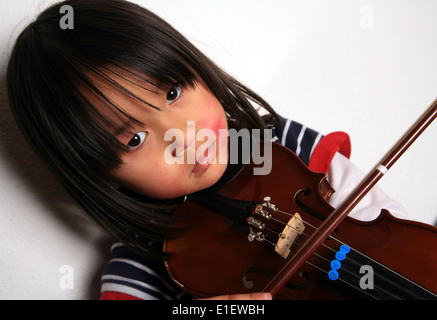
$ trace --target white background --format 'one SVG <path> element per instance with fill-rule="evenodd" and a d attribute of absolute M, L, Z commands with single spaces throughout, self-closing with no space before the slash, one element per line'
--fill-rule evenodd
<path fill-rule="evenodd" d="M 369 171 L 404 132 L 437 97 L 437 2 L 433 0 L 398 0 L 370 1 L 348 0 L 184 0 L 140 0 L 136 1 L 162 16 L 227 71 L 255 90 L 283 115 L 301 122 L 321 132 L 344 131 L 350 134 L 352 142 L 352 160 L 365 172 Z M 10 50 L 19 31 L 52 1 L 34 0 L 0 0 L 0 178 L 0 299 L 86 299 L 98 297 L 99 276 L 108 251 L 108 238 L 84 218 L 21 138 L 9 113 L 5 89 L 5 69 Z M 385 192 L 403 204 L 412 219 L 432 224 L 437 221 L 436 179 L 437 152 L 436 147 L 437 123 L 434 123 L 394 166 L 379 184 Z M 64 265 L 74 272 L 73 288 L 62 287 Z"/>

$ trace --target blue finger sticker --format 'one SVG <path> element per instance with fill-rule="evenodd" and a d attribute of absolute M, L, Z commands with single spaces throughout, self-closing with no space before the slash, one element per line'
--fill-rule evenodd
<path fill-rule="evenodd" d="M 332 280 L 337 280 L 339 276 L 338 272 L 334 270 L 331 270 L 328 274 L 329 278 Z"/>
<path fill-rule="evenodd" d="M 351 248 L 346 245 L 342 245 L 340 248 L 340 252 L 341 251 L 346 254 L 350 252 Z"/>
<path fill-rule="evenodd" d="M 345 260 L 347 254 L 351 251 L 350 247 L 346 245 L 342 245 L 339 250 L 335 254 L 335 258 L 337 259 L 332 260 L 330 264 L 331 269 L 328 273 L 328 275 L 329 279 L 333 280 L 333 281 L 338 279 L 339 277 L 339 272 L 338 272 L 341 268 L 341 261 Z"/>
<path fill-rule="evenodd" d="M 340 269 L 341 265 L 341 262 L 337 260 L 333 260 L 331 263 L 331 266 L 332 270 L 336 270 Z"/>

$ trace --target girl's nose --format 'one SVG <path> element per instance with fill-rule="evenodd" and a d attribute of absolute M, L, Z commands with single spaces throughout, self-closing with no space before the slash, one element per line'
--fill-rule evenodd
<path fill-rule="evenodd" d="M 170 131 L 166 131 L 171 134 L 172 134 L 174 138 L 172 142 L 175 147 L 174 153 L 173 151 L 175 157 L 181 157 L 186 152 L 191 151 L 195 147 L 196 133 L 195 121 L 186 121 L 186 127 L 183 129 L 178 128 L 170 133 Z"/>
<path fill-rule="evenodd" d="M 160 119 L 156 124 L 163 142 L 167 145 L 171 144 L 173 151 L 172 153 L 174 157 L 178 157 L 183 156 L 184 153 L 191 150 L 191 149 L 195 148 L 196 134 L 196 124 L 194 120 L 188 120 L 176 119 L 169 117 L 165 119 Z"/>

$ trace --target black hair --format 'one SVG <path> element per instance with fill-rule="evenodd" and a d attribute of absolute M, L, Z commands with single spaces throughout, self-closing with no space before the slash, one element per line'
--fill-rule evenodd
<path fill-rule="evenodd" d="M 69 193 L 92 219 L 116 238 L 146 256 L 157 256 L 160 252 L 154 252 L 147 244 L 148 240 L 162 241 L 172 234 L 174 227 L 171 212 L 181 199 L 154 200 L 114 187 L 108 176 L 108 172 L 122 165 L 121 156 L 127 149 L 122 146 L 107 127 L 117 126 L 90 101 L 89 93 L 95 95 L 112 111 L 134 123 L 138 121 L 104 96 L 95 83 L 96 78 L 107 82 L 116 89 L 134 96 L 112 79 L 119 77 L 144 80 L 157 87 L 177 84 L 194 85 L 197 76 L 201 78 L 222 105 L 227 115 L 230 128 L 264 128 L 266 121 L 257 113 L 257 108 L 263 107 L 272 121 L 279 118 L 271 107 L 258 95 L 223 71 L 166 22 L 148 10 L 130 2 L 119 0 L 68 0 L 51 6 L 42 12 L 19 36 L 12 51 L 7 71 L 7 84 L 9 101 L 13 114 L 20 129 L 29 143 Z M 70 5 L 74 11 L 74 29 L 60 28 L 60 7 L 64 5 Z"/>

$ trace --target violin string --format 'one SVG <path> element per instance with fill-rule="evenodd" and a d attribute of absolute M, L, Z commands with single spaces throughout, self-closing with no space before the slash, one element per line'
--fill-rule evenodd
<path fill-rule="evenodd" d="M 271 218 L 271 219 L 276 221 L 279 223 L 285 224 L 291 228 L 292 228 L 299 232 L 298 230 L 294 227 L 289 225 L 289 224 L 274 218 Z M 280 238 L 280 233 L 277 232 L 269 228 L 265 227 L 264 229 L 269 231 L 272 233 L 276 234 L 277 237 Z M 316 256 L 317 256 L 322 259 L 329 263 L 329 260 L 326 258 L 320 255 L 315 252 L 312 253 Z M 322 244 L 323 245 L 327 248 L 335 252 L 335 250 L 326 245 Z M 309 237 L 309 235 L 303 232 L 300 232 L 302 234 L 305 236 Z M 296 241 L 296 242 L 292 243 L 295 244 L 299 246 L 301 246 L 301 244 Z M 273 242 L 267 241 L 272 244 L 273 244 L 274 247 L 277 247 L 277 245 L 272 243 Z M 323 271 L 325 271 L 324 269 Z"/>
<path fill-rule="evenodd" d="M 272 217 L 271 220 L 273 220 L 279 223 L 287 226 L 293 229 L 303 235 L 307 237 L 309 237 L 309 235 L 302 231 L 300 231 L 295 227 L 289 224 L 278 219 L 276 219 Z M 336 250 L 323 243 L 321 245 L 330 250 L 334 252 L 336 252 Z M 270 231 L 274 233 L 278 236 L 278 238 L 280 237 L 280 233 L 274 231 L 270 229 L 268 229 Z M 298 219 L 305 223 L 303 220 L 297 217 L 296 218 Z M 264 228 L 266 229 L 268 228 Z"/>
<path fill-rule="evenodd" d="M 309 237 L 309 235 L 304 232 L 301 232 L 298 230 L 293 226 L 289 225 L 289 224 L 272 217 L 271 220 L 273 220 L 281 224 L 283 224 L 297 231 L 305 236 Z M 264 226 L 264 230 L 270 231 L 272 233 L 276 234 L 277 237 L 280 238 L 280 233 L 277 232 L 269 228 L 265 227 Z M 313 254 L 319 257 L 327 262 L 329 262 L 329 260 L 324 257 L 320 255 L 315 252 L 313 252 Z M 322 243 L 322 245 L 334 252 L 336 251 Z M 273 242 L 267 241 L 270 243 L 271 243 L 276 249 L 277 245 L 272 243 Z M 300 244 L 296 241 L 295 243 L 299 246 L 301 246 L 301 244 Z"/>
<path fill-rule="evenodd" d="M 358 290 L 375 299 L 379 299 L 368 292 L 358 287 L 351 283 L 340 278 L 336 279 L 339 280 L 357 290 Z M 312 263 L 308 260 L 304 261 L 311 266 L 326 274 L 329 274 L 329 271 L 318 266 Z M 329 264 L 330 260 L 315 252 L 312 253 L 312 257 L 315 256 L 323 260 Z M 279 223 L 289 226 L 297 231 L 295 227 L 289 225 L 289 224 L 274 218 L 270 219 L 274 220 Z M 349 274 L 354 278 L 359 279 L 360 277 L 354 273 L 350 272 L 349 270 L 345 269 L 344 271 Z M 264 229 L 269 231 L 275 234 L 279 237 L 280 233 L 273 230 L 265 227 Z M 378 289 L 386 292 L 386 294 L 390 295 L 395 298 L 397 297 L 381 288 L 377 287 Z M 328 246 L 322 243 L 323 246 L 332 251 L 336 252 L 335 250 Z M 303 246 L 297 241 L 292 244 L 299 246 Z M 266 241 L 271 244 L 275 247 L 278 246 L 270 241 Z M 300 233 L 309 238 L 309 235 L 303 232 Z M 344 244 L 343 242 L 340 243 Z"/>
<path fill-rule="evenodd" d="M 355 289 L 360 291 L 373 298 L 379 300 L 378 298 L 373 295 L 369 293 L 369 291 L 364 290 L 360 287 L 358 287 L 355 285 L 339 277 L 337 280 L 339 280 L 344 283 Z M 355 281 L 356 280 L 360 279 L 361 277 L 355 273 L 352 272 L 346 268 L 347 269 L 343 269 L 343 272 L 347 273 L 353 277 Z M 398 297 L 391 293 L 385 290 L 381 287 L 377 285 L 373 286 L 379 290 L 379 291 L 383 291 L 388 295 L 392 296 L 394 299 L 398 299 Z M 323 272 L 329 275 L 329 271 L 326 270 L 315 265 L 308 261 L 306 261 L 308 264 Z M 315 252 L 313 252 L 314 255 L 324 260 L 329 263 L 331 261 L 320 255 Z M 344 261 L 351 260 L 351 259 L 346 256 Z M 303 245 L 296 241 L 296 245 L 300 246 L 299 247 Z M 324 246 L 326 247 L 330 249 L 328 246 Z"/>
<path fill-rule="evenodd" d="M 354 288 L 355 289 L 357 289 L 362 292 L 368 295 L 376 300 L 380 300 L 378 298 L 372 295 L 367 291 L 363 290 L 362 289 L 357 287 L 350 283 L 340 278 L 336 279 L 339 280 L 344 283 Z M 307 263 L 313 267 L 327 274 L 329 273 L 329 272 L 315 265 L 308 261 L 305 262 Z"/>
<path fill-rule="evenodd" d="M 272 217 L 271 219 L 277 222 L 285 225 L 308 237 L 310 236 L 304 232 L 299 231 L 296 227 L 289 225 L 289 224 L 278 219 L 276 219 Z M 280 211 L 282 213 L 289 215 L 289 216 L 295 216 L 296 220 L 297 219 L 308 225 L 314 229 L 317 230 L 317 228 L 309 223 L 300 218 L 293 215 L 277 210 Z M 336 250 L 330 247 L 324 243 L 321 244 L 321 245 L 330 250 L 334 252 L 336 252 Z M 343 244 L 345 243 L 343 243 L 333 237 L 329 237 L 338 241 Z M 279 233 L 277 233 L 278 235 L 279 237 Z"/>
<path fill-rule="evenodd" d="M 302 223 L 307 225 L 315 230 L 317 230 L 317 227 L 306 221 L 301 218 L 298 217 L 294 214 L 288 213 L 281 210 L 277 210 L 277 212 L 279 212 L 285 215 L 292 217 L 294 217 L 302 222 Z M 330 240 L 334 240 L 342 244 L 347 245 L 347 244 L 343 242 L 332 236 L 328 236 Z M 336 252 L 336 250 L 330 247 L 323 243 L 320 245 L 322 245 L 327 248 L 334 252 Z M 292 226 L 289 226 L 287 222 L 287 225 L 297 231 L 298 231 L 297 229 Z M 279 220 L 275 220 L 281 223 L 285 223 Z"/>
<path fill-rule="evenodd" d="M 286 225 L 291 228 L 308 237 L 310 236 L 306 234 L 306 233 L 298 231 L 296 228 L 290 225 L 289 224 L 274 218 L 270 218 L 273 220 L 279 223 Z M 264 226 L 264 230 L 270 231 L 272 233 L 276 234 L 279 240 L 281 232 L 279 233 L 269 228 L 265 227 Z M 314 252 L 315 255 L 323 259 L 328 262 L 330 261 Z M 277 245 L 267 240 L 267 242 L 271 243 L 276 249 L 277 247 Z M 335 252 L 335 250 L 323 244 L 321 245 L 323 245 L 327 248 Z M 299 244 L 298 244 L 299 246 L 301 245 Z"/>
<path fill-rule="evenodd" d="M 339 242 L 348 246 L 352 250 L 358 254 L 368 259 L 373 262 L 373 263 L 378 265 L 386 270 L 407 281 L 411 284 L 417 287 L 419 287 L 428 292 L 436 297 L 437 297 L 437 294 L 416 283 L 403 275 L 395 271 L 383 264 L 361 252 L 337 239 L 335 239 Z"/>
<path fill-rule="evenodd" d="M 421 286 L 399 273 L 395 271 L 374 259 L 366 255 L 360 251 L 333 236 L 329 236 L 330 239 L 338 242 L 339 243 L 347 246 L 357 254 L 369 259 L 369 260 L 395 275 L 402 278 L 417 287 L 421 287 L 430 293 L 436 296 L 437 295 L 425 288 Z M 304 221 L 303 219 L 298 217 L 294 214 L 289 213 L 278 209 L 277 211 L 287 216 L 294 217 L 315 230 L 318 228 L 308 222 Z M 291 228 L 297 231 L 307 237 L 309 237 L 309 235 L 303 232 L 300 232 L 294 227 L 285 222 L 272 218 L 277 222 L 286 225 Z M 337 251 L 324 243 L 321 243 L 321 247 L 322 246 L 334 252 Z M 328 271 L 322 270 L 326 273 Z M 325 257 L 324 259 L 329 262 Z M 301 245 L 296 242 L 296 244 Z M 346 259 L 348 259 L 347 257 L 346 255 Z M 316 255 L 319 256 L 321 255 Z"/>
<path fill-rule="evenodd" d="M 340 278 L 337 279 L 355 289 L 359 290 L 363 292 L 369 296 L 375 299 L 377 299 L 378 298 L 372 295 L 367 291 L 365 291 L 346 281 Z M 308 260 L 304 261 L 311 266 L 326 274 L 330 273 L 328 271 L 312 263 Z M 313 251 L 312 256 L 318 257 L 326 262 L 330 262 L 328 259 L 319 254 Z M 269 228 L 263 228 L 275 234 L 279 237 L 279 233 Z M 353 273 L 352 273 L 346 269 L 345 272 L 349 273 L 350 274 L 354 277 L 359 278 L 358 276 Z M 277 219 L 273 218 L 270 218 L 280 223 L 285 224 L 287 223 L 285 223 Z M 293 243 L 297 245 L 298 247 L 303 246 L 297 241 Z M 266 240 L 267 242 L 271 244 L 275 247 L 277 247 L 277 245 L 272 243 L 272 242 Z M 302 233 L 302 234 L 308 237 L 310 236 L 308 235 L 303 232 Z M 327 246 L 324 246 L 329 249 L 334 250 L 333 249 Z M 287 224 L 290 228 L 294 228 L 294 227 Z"/>
<path fill-rule="evenodd" d="M 377 261 L 369 257 L 353 247 L 342 241 L 332 236 L 328 236 L 330 240 L 334 240 L 341 244 L 348 246 L 352 250 L 357 254 L 364 257 L 368 259 L 374 263 L 385 269 L 389 272 L 408 281 L 408 282 L 417 287 L 419 287 L 427 291 L 437 297 L 437 295 L 402 275 Z M 277 209 L 276 211 L 288 216 L 294 217 L 315 230 L 317 230 L 317 227 L 293 214 Z M 272 217 L 271 219 L 279 223 L 287 226 L 293 229 L 307 237 L 310 236 L 304 232 L 299 231 L 296 227 L 289 225 L 288 222 L 284 222 L 280 220 L 276 219 Z M 322 246 L 334 252 L 337 251 L 324 243 L 321 243 L 321 247 Z M 280 234 L 270 229 L 268 230 L 276 234 L 279 238 Z M 366 291 L 359 289 L 351 284 L 348 284 L 359 290 L 368 294 Z M 316 255 L 329 262 L 326 258 L 324 258 L 314 252 L 312 253 Z M 381 288 L 378 289 L 385 291 L 388 294 L 394 296 L 390 293 L 386 291 Z M 269 241 L 267 241 L 271 244 L 276 247 L 276 245 Z M 326 273 L 329 271 L 319 269 Z M 359 278 L 359 275 L 352 275 Z M 295 243 L 299 245 L 298 240 Z M 341 280 L 345 283 L 348 283 L 343 280 Z M 346 259 L 350 259 L 347 256 Z"/>
<path fill-rule="evenodd" d="M 281 224 L 283 224 L 297 231 L 301 234 L 309 238 L 308 234 L 304 232 L 300 232 L 296 227 L 289 225 L 289 224 L 277 219 L 272 217 L 271 219 Z M 330 260 L 320 255 L 314 251 L 312 254 L 320 258 L 326 262 L 330 263 Z M 318 267 L 317 267 L 308 261 L 306 261 L 307 263 L 320 270 L 327 274 L 330 272 L 326 270 Z M 337 251 L 324 243 L 320 244 L 322 246 L 332 251 L 332 252 L 336 252 Z M 300 218 L 293 215 L 297 219 L 301 220 L 302 222 L 307 224 L 315 229 L 317 228 L 312 225 L 304 221 Z M 274 231 L 268 228 L 264 228 L 276 234 L 279 239 L 280 233 Z M 339 279 L 343 282 L 355 288 L 357 288 L 355 286 L 341 279 Z M 303 245 L 299 243 L 299 239 L 298 239 L 293 243 L 299 246 Z M 354 277 L 359 278 L 357 275 L 353 274 L 347 270 L 345 271 L 352 275 Z M 348 245 L 344 243 L 338 240 L 341 243 L 346 245 Z M 282 212 L 288 215 L 291 215 L 284 212 Z M 373 296 L 367 293 L 368 295 L 373 297 Z M 277 247 L 276 245 L 273 246 Z M 354 251 L 356 251 L 355 248 Z"/>
<path fill-rule="evenodd" d="M 390 272 L 406 280 L 412 284 L 419 287 L 420 285 L 417 284 L 411 280 L 399 273 L 393 270 L 381 263 L 366 255 L 360 251 L 351 246 L 344 242 L 332 236 L 329 236 L 330 239 L 333 240 L 337 241 L 339 243 L 347 246 L 356 253 L 370 260 L 375 264 L 376 264 Z M 317 228 L 311 224 L 298 217 L 293 214 L 289 213 L 280 210 L 276 210 L 279 212 L 285 215 L 290 216 L 295 216 L 295 218 L 299 220 L 303 223 L 317 230 Z M 323 246 L 335 252 L 335 250 L 322 243 Z M 434 293 L 424 288 L 426 290 L 435 295 Z M 276 219 L 276 221 L 281 222 L 281 221 Z"/>
<path fill-rule="evenodd" d="M 369 259 L 373 262 L 387 268 L 387 267 L 381 264 L 377 261 L 359 251 L 353 247 L 342 241 L 332 236 L 329 236 L 330 240 L 334 240 L 341 244 L 348 246 L 350 248 L 358 254 L 365 257 Z M 298 217 L 293 214 L 288 213 L 280 210 L 277 211 L 288 216 L 293 216 L 297 219 L 299 220 L 303 223 L 309 226 L 315 230 L 318 228 L 308 222 L 304 221 L 303 219 Z M 297 231 L 299 231 L 294 227 L 289 225 L 289 224 L 277 219 L 273 219 L 279 223 L 281 223 L 290 227 Z M 334 252 L 336 252 L 337 251 L 324 243 L 321 243 L 321 245 L 330 250 Z M 303 232 L 301 233 L 308 237 L 309 237 L 309 235 Z"/>

